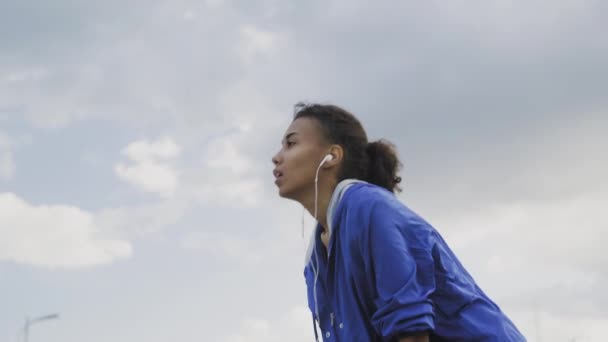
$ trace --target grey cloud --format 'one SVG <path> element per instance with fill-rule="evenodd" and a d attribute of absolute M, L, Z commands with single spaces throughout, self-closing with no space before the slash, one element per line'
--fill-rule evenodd
<path fill-rule="evenodd" d="M 10 180 L 14 176 L 15 170 L 15 165 L 12 154 L 12 150 L 11 148 L 13 143 L 12 140 L 1 131 L 0 132 L 0 181 Z"/>
<path fill-rule="evenodd" d="M 204 192 L 210 179 L 220 188 L 233 180 L 265 185 L 257 213 L 285 231 L 267 239 L 278 247 L 277 255 L 290 255 L 297 249 L 292 237 L 299 234 L 300 211 L 294 209 L 276 216 L 280 204 L 267 200 L 271 175 L 271 158 L 290 119 L 293 104 L 300 100 L 325 101 L 344 106 L 361 118 L 372 138 L 386 137 L 396 142 L 405 163 L 405 192 L 401 197 L 446 234 L 489 291 L 506 303 L 526 312 L 539 296 L 542 310 L 564 311 L 571 302 L 577 314 L 605 318 L 604 277 L 591 277 L 606 268 L 605 258 L 598 256 L 606 238 L 597 231 L 603 227 L 594 208 L 577 208 L 577 202 L 564 202 L 575 210 L 589 215 L 591 221 L 584 233 L 596 238 L 590 248 L 573 252 L 572 258 L 549 259 L 551 238 L 535 249 L 536 235 L 529 237 L 526 224 L 504 231 L 484 230 L 485 226 L 457 227 L 451 219 L 458 213 L 475 215 L 519 203 L 529 208 L 548 207 L 561 200 L 584 195 L 601 202 L 607 191 L 601 180 L 608 169 L 604 155 L 608 80 L 608 45 L 602 35 L 606 30 L 606 4 L 599 1 L 577 2 L 542 1 L 533 3 L 479 2 L 427 3 L 395 1 L 376 4 L 354 1 L 275 2 L 227 1 L 212 7 L 193 1 L 80 3 L 56 1 L 51 4 L 4 3 L 0 15 L 0 112 L 18 116 L 26 114 L 37 124 L 54 126 L 95 117 L 125 122 L 136 131 L 169 133 L 183 147 L 184 201 L 195 197 L 197 189 Z M 165 203 L 105 210 L 96 217 L 119 231 L 128 230 L 130 237 L 147 234 L 136 226 L 154 230 L 182 223 L 185 212 L 193 223 L 202 221 L 195 211 L 204 204 L 187 202 L 165 207 Z M 227 135 L 247 164 L 246 172 L 205 171 L 205 147 Z M 277 36 L 276 47 L 268 53 L 254 54 L 250 61 L 241 60 L 242 27 L 252 27 Z M 282 275 L 301 264 L 299 257 L 273 259 Z M 476 245 L 461 245 L 459 238 L 477 234 L 488 239 Z M 582 283 L 560 281 L 560 274 L 581 278 Z M 512 252 L 517 247 L 521 257 L 511 263 L 504 261 Z M 510 289 L 512 279 L 535 280 Z M 478 258 L 489 253 L 496 264 Z M 538 258 L 537 263 L 525 264 L 526 258 Z M 542 267 L 544 260 L 556 268 Z M 249 228 L 253 219 L 241 225 Z M 244 121 L 250 129 L 239 128 Z"/>
<path fill-rule="evenodd" d="M 15 56 L 15 61 L 8 61 L 5 73 L 15 70 L 27 74 L 33 67 L 43 71 L 42 78 L 22 80 L 5 85 L 0 105 L 5 108 L 23 108 L 36 122 L 53 126 L 53 122 L 63 125 L 76 118 L 92 117 L 105 117 L 132 122 L 144 118 L 158 125 L 166 125 L 168 117 L 179 117 L 181 126 L 201 125 L 218 120 L 217 98 L 223 88 L 241 77 L 242 71 L 235 48 L 238 43 L 240 25 L 224 26 L 225 21 L 238 21 L 239 17 L 218 16 L 214 13 L 203 13 L 195 20 L 184 20 L 184 11 L 201 6 L 196 3 L 183 3 L 173 7 L 158 3 L 134 4 L 126 8 L 104 3 L 104 10 L 63 4 L 66 8 L 53 8 L 66 19 L 53 17 L 40 7 L 34 11 L 45 14 L 39 20 L 52 27 L 69 26 L 69 31 L 83 34 L 64 35 L 60 32 L 13 30 L 13 34 L 41 48 L 39 54 L 18 46 L 4 46 L 5 56 Z M 3 12 L 5 16 L 14 15 L 22 19 L 29 9 L 21 5 L 11 11 Z M 21 56 L 27 56 L 23 62 Z"/>

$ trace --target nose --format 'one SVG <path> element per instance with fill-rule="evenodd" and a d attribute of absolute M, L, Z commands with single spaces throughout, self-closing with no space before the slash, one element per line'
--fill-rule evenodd
<path fill-rule="evenodd" d="M 272 162 L 275 166 L 279 164 L 279 156 L 280 152 L 277 152 L 272 158 Z"/>

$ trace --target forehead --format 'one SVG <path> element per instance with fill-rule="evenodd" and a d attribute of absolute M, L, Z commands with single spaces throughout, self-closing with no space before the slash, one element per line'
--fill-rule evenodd
<path fill-rule="evenodd" d="M 302 117 L 297 119 L 293 121 L 287 129 L 284 135 L 284 139 L 291 135 L 296 136 L 303 139 L 309 140 L 316 140 L 320 141 L 323 140 L 320 123 L 318 123 L 316 119 L 306 117 Z"/>

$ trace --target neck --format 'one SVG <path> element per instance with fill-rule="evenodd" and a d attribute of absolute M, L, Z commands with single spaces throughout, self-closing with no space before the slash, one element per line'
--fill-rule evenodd
<path fill-rule="evenodd" d="M 337 185 L 336 181 L 328 180 L 322 180 L 320 176 L 318 183 L 317 210 L 317 220 L 325 232 L 328 228 L 327 219 L 327 211 L 333 192 Z M 300 202 L 313 217 L 315 212 L 315 195 L 314 184 L 313 188 Z"/>

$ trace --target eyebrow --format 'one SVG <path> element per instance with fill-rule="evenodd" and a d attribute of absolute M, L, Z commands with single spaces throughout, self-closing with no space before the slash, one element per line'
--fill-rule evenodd
<path fill-rule="evenodd" d="M 293 136 L 299 134 L 296 132 L 292 132 L 288 133 L 282 141 L 282 142 L 288 139 Z"/>

